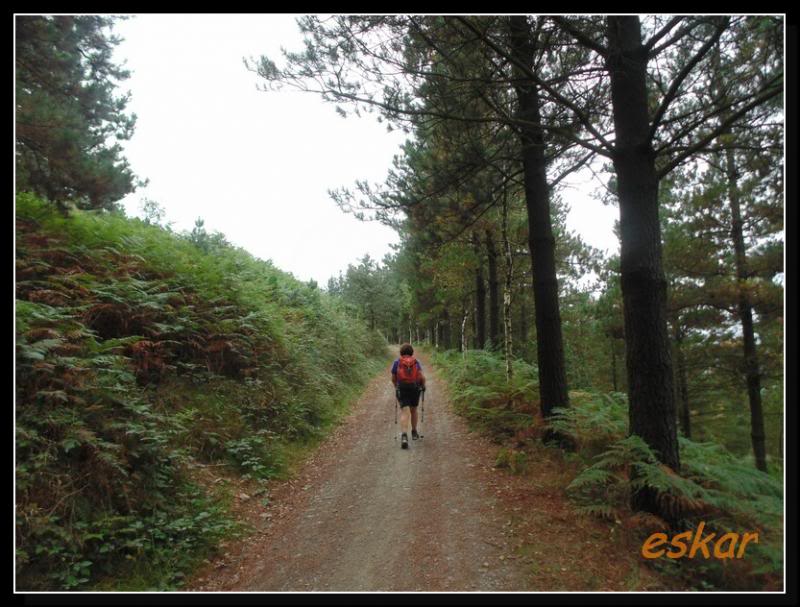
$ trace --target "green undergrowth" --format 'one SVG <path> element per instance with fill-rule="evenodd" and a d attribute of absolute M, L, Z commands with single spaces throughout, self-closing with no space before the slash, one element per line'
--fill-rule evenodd
<path fill-rule="evenodd" d="M 485 432 L 499 443 L 530 425 L 531 416 L 538 408 L 538 392 L 537 373 L 536 368 L 521 360 L 514 360 L 511 384 L 506 381 L 505 362 L 500 355 L 480 350 L 471 350 L 464 354 L 454 351 L 435 352 L 431 358 L 447 381 L 450 388 L 450 397 L 457 411 L 474 426 Z"/>
<path fill-rule="evenodd" d="M 199 465 L 222 465 L 258 482 L 287 476 L 300 458 L 317 443 L 387 356 L 385 340 L 348 315 L 340 301 L 223 241 L 194 242 L 188 237 L 115 214 L 77 211 L 66 217 L 32 195 L 22 194 L 16 198 L 16 580 L 17 590 L 174 589 L 199 561 L 213 553 L 219 540 L 241 531 L 229 515 L 225 495 L 202 484 L 190 472 Z"/>
<path fill-rule="evenodd" d="M 630 516 L 629 499 L 632 491 L 654 490 L 658 496 L 659 515 L 636 515 L 642 539 L 655 531 L 665 531 L 669 536 L 697 528 L 702 521 L 707 533 L 714 532 L 719 537 L 726 533 L 759 532 L 759 543 L 748 546 L 745 558 L 733 560 L 707 559 L 657 559 L 653 565 L 678 579 L 684 587 L 699 590 L 741 590 L 774 589 L 780 587 L 783 570 L 783 483 L 777 473 L 771 475 L 757 470 L 751 461 L 738 457 L 718 443 L 693 441 L 679 436 L 681 468 L 678 473 L 661 464 L 647 444 L 637 435 L 627 435 L 628 409 L 626 395 L 619 393 L 606 394 L 585 392 L 573 395 L 570 408 L 559 411 L 551 426 L 573 438 L 579 446 L 576 456 L 583 464 L 583 470 L 566 488 L 580 511 L 612 520 Z"/>
<path fill-rule="evenodd" d="M 709 534 L 759 532 L 759 543 L 748 545 L 746 558 L 733 560 L 705 559 L 662 559 L 648 561 L 674 582 L 675 589 L 716 590 L 779 589 L 782 582 L 783 504 L 782 472 L 776 465 L 770 475 L 757 470 L 750 460 L 736 456 L 720 444 L 695 442 L 680 436 L 681 470 L 677 473 L 660 464 L 650 448 L 637 436 L 628 436 L 628 405 L 625 393 L 603 393 L 587 390 L 570 392 L 570 408 L 557 410 L 548 427 L 570 438 L 576 450 L 562 455 L 579 472 L 570 474 L 566 490 L 578 513 L 598 516 L 612 523 L 626 519 L 632 532 L 643 539 L 656 530 L 671 535 L 696 529 L 702 520 Z M 473 425 L 503 445 L 498 451 L 496 465 L 516 474 L 528 473 L 531 459 L 540 453 L 530 440 L 543 434 L 537 403 L 536 369 L 520 361 L 515 362 L 513 382 L 507 385 L 504 360 L 500 354 L 482 351 L 468 351 L 466 358 L 460 352 L 446 351 L 431 356 L 448 383 L 455 409 Z M 656 491 L 661 516 L 630 512 L 630 492 L 645 489 Z"/>

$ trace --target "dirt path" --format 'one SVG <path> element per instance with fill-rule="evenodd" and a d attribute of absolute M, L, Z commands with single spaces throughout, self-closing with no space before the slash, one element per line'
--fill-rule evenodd
<path fill-rule="evenodd" d="M 527 587 L 523 565 L 516 561 L 507 536 L 509 515 L 495 497 L 498 471 L 491 467 L 482 439 L 469 431 L 444 400 L 443 387 L 434 370 L 422 359 L 428 379 L 424 424 L 419 424 L 423 438 L 403 450 L 394 434 L 394 394 L 388 370 L 373 379 L 351 413 L 304 466 L 297 481 L 281 497 L 281 509 L 238 557 L 199 582 L 195 590 L 284 591 L 370 591 L 521 590 Z"/>
<path fill-rule="evenodd" d="M 350 413 L 305 463 L 293 479 L 272 485 L 267 508 L 256 497 L 240 496 L 233 505 L 237 515 L 253 524 L 257 532 L 244 540 L 223 543 L 224 554 L 197 573 L 184 589 L 204 591 L 587 591 L 666 590 L 665 582 L 639 555 L 641 540 L 620 521 L 605 521 L 577 514 L 563 490 L 578 470 L 560 449 L 532 443 L 526 473 L 517 475 L 494 467 L 498 446 L 467 428 L 465 422 L 451 411 L 446 387 L 423 354 L 421 359 L 429 382 L 420 439 L 402 451 L 394 422 L 394 395 L 388 367 L 371 381 Z"/>

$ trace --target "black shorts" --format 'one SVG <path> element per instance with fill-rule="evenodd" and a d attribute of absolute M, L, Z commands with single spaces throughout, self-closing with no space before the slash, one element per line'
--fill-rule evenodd
<path fill-rule="evenodd" d="M 417 407 L 420 399 L 420 390 L 418 386 L 413 384 L 398 384 L 398 387 L 400 395 L 400 406 L 403 407 L 407 406 L 412 407 Z"/>

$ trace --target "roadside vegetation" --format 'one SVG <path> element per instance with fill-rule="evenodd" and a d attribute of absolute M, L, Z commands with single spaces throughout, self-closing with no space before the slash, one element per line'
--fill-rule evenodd
<path fill-rule="evenodd" d="M 143 200 L 144 220 L 125 218 L 118 202 L 144 184 L 121 153 L 137 122 L 119 86 L 130 74 L 112 61 L 117 17 L 54 15 L 15 16 L 16 293 L 15 324 L 16 583 L 19 590 L 179 588 L 182 578 L 224 538 L 243 531 L 233 520 L 231 491 L 208 481 L 213 469 L 259 484 L 284 475 L 320 438 L 387 354 L 387 341 L 429 348 L 448 381 L 457 410 L 501 444 L 496 464 L 523 475 L 540 454 L 559 472 L 549 480 L 583 512 L 642 535 L 686 532 L 703 523 L 713 532 L 759 532 L 743 559 L 657 559 L 652 562 L 680 590 L 782 589 L 784 442 L 784 18 L 780 15 L 595 15 L 340 15 L 299 17 L 304 48 L 243 61 L 266 92 L 295 87 L 334 103 L 340 115 L 374 111 L 387 127 L 410 134 L 383 184 L 356 183 L 329 191 L 343 212 L 396 229 L 400 244 L 380 260 L 366 256 L 320 287 L 299 280 L 205 230 L 201 218 L 189 234 L 158 225 L 165 211 L 154 201 Z M 602 204 L 619 209 L 618 249 L 597 250 L 568 226 L 572 203 L 581 215 Z M 569 196 L 581 182 L 594 184 L 577 198 Z"/>
<path fill-rule="evenodd" d="M 193 471 L 221 464 L 260 482 L 285 474 L 294 457 L 319 438 L 386 355 L 385 341 L 352 318 L 340 301 L 225 242 L 223 237 L 198 230 L 182 236 L 143 221 L 101 211 L 75 211 L 67 217 L 35 195 L 19 194 L 16 201 L 16 464 L 17 588 L 22 589 L 166 589 L 176 587 L 192 566 L 212 552 L 220 539 L 236 532 L 236 524 L 226 513 L 230 496 L 199 483 Z"/>
<path fill-rule="evenodd" d="M 611 526 L 622 524 L 639 545 L 653 532 L 664 532 L 669 536 L 696 529 L 702 520 L 706 534 L 713 532 L 719 537 L 726 533 L 759 532 L 759 543 L 748 545 L 745 558 L 722 560 L 697 556 L 693 559 L 657 559 L 649 562 L 677 589 L 714 590 L 757 590 L 781 588 L 782 581 L 783 507 L 782 472 L 776 468 L 770 475 L 758 470 L 748 461 L 715 442 L 697 442 L 680 436 L 682 468 L 679 475 L 662 465 L 640 437 L 627 434 L 628 407 L 625 393 L 586 390 L 570 392 L 571 408 L 559 410 L 549 427 L 570 438 L 575 450 L 564 454 L 564 491 L 574 506 L 575 516 L 588 515 L 603 518 Z M 475 427 L 493 438 L 499 444 L 496 465 L 515 474 L 527 474 L 529 463 L 545 449 L 541 441 L 546 429 L 538 412 L 535 367 L 517 359 L 512 383 L 506 383 L 505 362 L 500 354 L 470 349 L 465 356 L 452 350 L 433 354 L 432 359 L 449 383 L 454 406 Z M 657 491 L 665 517 L 631 510 L 630 494 L 644 487 Z"/>

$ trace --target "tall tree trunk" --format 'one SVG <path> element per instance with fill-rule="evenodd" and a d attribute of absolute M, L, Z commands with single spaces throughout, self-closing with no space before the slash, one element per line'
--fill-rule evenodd
<path fill-rule="evenodd" d="M 528 313 L 525 294 L 523 291 L 520 295 L 520 343 L 524 348 L 524 346 L 528 339 Z"/>
<path fill-rule="evenodd" d="M 519 104 L 519 118 L 525 120 L 526 124 L 520 127 L 525 194 L 528 219 L 536 326 L 541 410 L 544 417 L 550 416 L 554 408 L 569 406 L 565 368 L 563 344 L 558 296 L 558 285 L 555 264 L 555 242 L 551 226 L 549 192 L 546 177 L 546 160 L 543 128 L 535 126 L 541 124 L 540 105 L 538 87 L 526 78 L 523 70 L 515 66 L 515 89 Z M 509 17 L 512 51 L 517 60 L 534 70 L 535 40 L 526 16 Z"/>
<path fill-rule="evenodd" d="M 485 332 L 486 322 L 485 318 L 486 314 L 485 310 L 486 290 L 479 244 L 477 237 L 473 234 L 473 244 L 478 260 L 478 266 L 475 272 L 475 349 L 483 349 L 486 344 L 486 334 Z"/>
<path fill-rule="evenodd" d="M 613 336 L 610 337 L 611 353 L 611 361 L 612 383 L 612 388 L 614 392 L 618 392 L 617 371 L 616 350 L 615 346 L 615 342 Z"/>
<path fill-rule="evenodd" d="M 737 307 L 742 327 L 744 358 L 744 367 L 749 401 L 751 422 L 751 437 L 756 467 L 760 470 L 767 472 L 764 420 L 761 396 L 760 371 L 754 329 L 752 307 L 747 296 L 746 283 L 748 276 L 747 261 L 742 222 L 740 193 L 738 183 L 738 174 L 733 149 L 727 148 L 725 152 L 727 182 L 732 221 L 731 226 L 731 238 L 733 243 L 737 283 Z"/>
<path fill-rule="evenodd" d="M 503 249 L 505 260 L 503 299 L 504 346 L 506 365 L 506 382 L 510 384 L 513 376 L 513 351 L 511 317 L 513 266 L 513 257 L 510 243 L 508 237 L 508 204 L 506 188 L 504 186 L 503 195 L 502 218 L 502 231 Z"/>
<path fill-rule="evenodd" d="M 655 167 L 655 156 L 649 132 L 650 128 L 646 82 L 647 54 L 642 44 L 640 22 L 637 16 L 607 16 L 609 52 L 606 63 L 610 78 L 615 135 L 613 162 L 617 176 L 620 213 L 621 275 L 626 343 L 626 361 L 629 402 L 629 432 L 638 435 L 652 448 L 659 460 L 674 470 L 680 469 L 669 337 L 666 320 L 666 282 L 663 271 L 658 199 L 658 183 Z M 632 508 L 659 513 L 656 492 L 642 489 L 632 495 Z"/>
<path fill-rule="evenodd" d="M 733 148 L 725 145 L 725 140 L 732 133 L 728 127 L 721 135 L 719 140 L 720 146 L 725 146 L 724 159 L 724 170 L 727 181 L 728 196 L 731 212 L 731 229 L 730 234 L 734 252 L 734 258 L 737 286 L 737 311 L 742 326 L 744 359 L 743 364 L 747 388 L 751 421 L 751 438 L 756 467 L 760 470 L 767 471 L 764 422 L 760 380 L 761 374 L 755 337 L 752 308 L 747 292 L 748 267 L 741 209 L 741 195 L 738 182 L 739 176 Z M 727 102 L 727 91 L 720 68 L 720 46 L 716 45 L 712 57 L 716 70 L 713 84 L 716 94 L 720 96 Z M 729 110 L 720 114 L 720 120 L 724 121 L 728 118 Z"/>
<path fill-rule="evenodd" d="M 490 230 L 486 230 L 486 245 L 488 273 L 489 295 L 489 334 L 488 336 L 490 349 L 495 350 L 499 349 L 501 341 L 500 336 L 500 326 L 499 284 L 497 268 L 497 255 L 493 238 Z"/>
<path fill-rule="evenodd" d="M 461 324 L 461 351 L 465 359 L 466 357 L 467 346 L 466 325 L 468 317 L 468 311 L 465 305 L 463 311 L 463 318 Z"/>
<path fill-rule="evenodd" d="M 678 403 L 679 421 L 682 434 L 687 438 L 691 438 L 690 414 L 689 407 L 687 372 L 683 347 L 683 340 L 684 334 L 679 319 L 676 319 L 674 333 L 676 360 L 676 367 L 679 404 Z"/>

